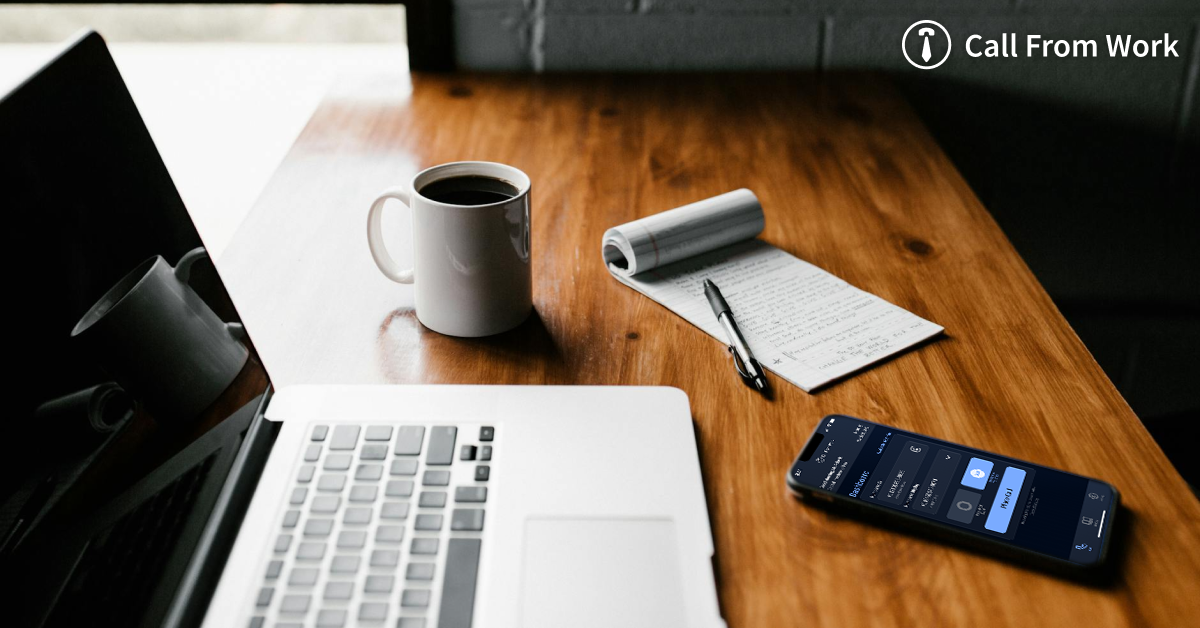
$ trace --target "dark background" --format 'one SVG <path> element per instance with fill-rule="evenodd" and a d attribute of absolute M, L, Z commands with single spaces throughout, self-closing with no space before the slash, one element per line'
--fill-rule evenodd
<path fill-rule="evenodd" d="M 1200 467 L 1183 449 L 1200 435 L 1200 151 L 1200 1 L 1184 0 L 415 0 L 405 3 L 410 64 L 417 70 L 638 72 L 795 70 L 818 72 L 877 70 L 895 81 L 1111 379 L 1191 484 L 1200 483 Z M 1028 33 L 1046 38 L 1096 40 L 1098 58 L 970 58 L 963 47 L 969 34 L 996 39 L 1015 32 L 1022 55 Z M 954 49 L 944 65 L 928 72 L 911 68 L 901 55 L 901 36 L 913 21 L 935 19 L 950 32 Z M 1159 40 L 1166 33 L 1177 41 L 1178 58 L 1109 59 L 1104 35 L 1132 35 L 1134 39 Z"/>

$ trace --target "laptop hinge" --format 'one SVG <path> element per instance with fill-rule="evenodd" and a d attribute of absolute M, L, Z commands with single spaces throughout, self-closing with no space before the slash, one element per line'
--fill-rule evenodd
<path fill-rule="evenodd" d="M 279 430 L 279 424 L 265 420 L 265 411 L 273 391 L 269 386 L 261 400 L 203 531 L 162 624 L 163 628 L 186 628 L 200 623 L 238 531 Z"/>

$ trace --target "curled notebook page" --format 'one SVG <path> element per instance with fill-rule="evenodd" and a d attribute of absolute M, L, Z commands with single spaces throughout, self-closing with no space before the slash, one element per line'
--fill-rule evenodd
<path fill-rule="evenodd" d="M 764 228 L 764 212 L 752 191 L 741 189 L 609 229 L 603 239 L 604 262 L 616 280 L 655 300 L 724 344 L 728 340 L 704 294 L 703 281 L 709 279 L 720 287 L 752 351 L 763 367 L 809 392 L 942 333 L 942 327 L 839 278 L 757 237 Z"/>
<path fill-rule="evenodd" d="M 604 233 L 602 251 L 605 263 L 614 274 L 628 277 L 758 236 L 764 228 L 764 217 L 762 207 L 752 191 L 742 188 L 611 228 Z"/>

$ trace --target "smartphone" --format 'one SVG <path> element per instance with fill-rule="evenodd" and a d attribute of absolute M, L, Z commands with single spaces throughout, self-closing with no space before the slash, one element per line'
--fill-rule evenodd
<path fill-rule="evenodd" d="M 800 498 L 817 500 L 852 510 L 876 520 L 881 517 L 919 533 L 929 533 L 1008 557 L 1071 573 L 1096 573 L 1106 559 L 1120 494 L 1108 483 L 845 415 L 829 415 L 817 425 L 787 475 L 788 488 Z"/>

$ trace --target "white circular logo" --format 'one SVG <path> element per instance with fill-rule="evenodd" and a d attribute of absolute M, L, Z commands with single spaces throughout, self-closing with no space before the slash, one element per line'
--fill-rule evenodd
<path fill-rule="evenodd" d="M 952 47 L 952 41 L 947 30 L 940 24 L 932 20 L 921 20 L 910 25 L 903 35 L 901 45 L 905 59 L 917 69 L 928 70 L 936 68 L 943 64 L 949 57 Z M 940 29 L 946 41 L 946 48 L 945 53 L 940 60 L 933 62 L 930 43 L 930 38 L 938 37 L 936 31 L 930 27 L 921 25 L 932 25 Z M 914 28 L 918 28 L 916 36 L 922 39 L 921 48 L 920 63 L 909 56 L 906 44 L 909 36 Z"/>
<path fill-rule="evenodd" d="M 973 469 L 970 471 L 970 475 L 975 478 L 982 478 L 985 474 L 982 469 Z"/>

